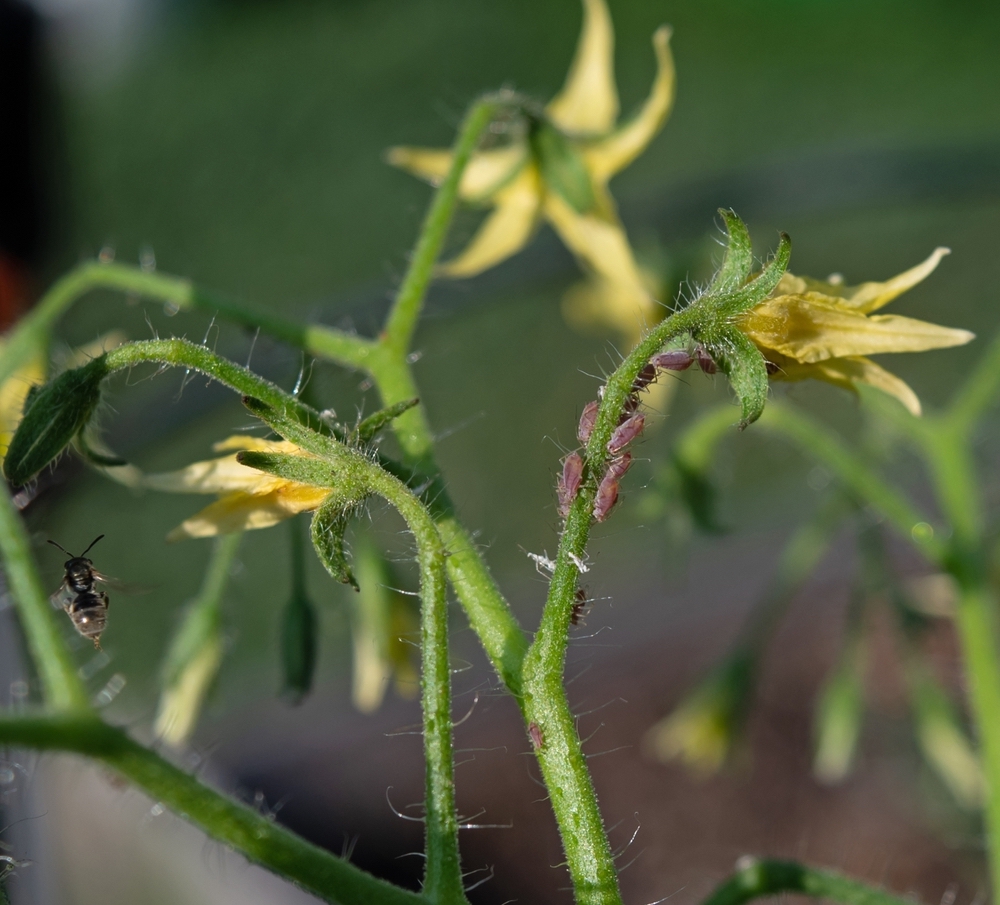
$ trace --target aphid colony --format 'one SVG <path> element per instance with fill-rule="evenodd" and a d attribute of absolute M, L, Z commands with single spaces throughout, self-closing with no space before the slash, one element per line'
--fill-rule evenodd
<path fill-rule="evenodd" d="M 704 373 L 713 374 L 717 371 L 716 362 L 701 345 L 690 352 L 683 350 L 668 350 L 654 355 L 637 375 L 619 420 L 607 444 L 607 450 L 610 455 L 605 472 L 598 483 L 592 514 L 595 521 L 602 522 L 607 518 L 617 501 L 620 481 L 631 465 L 632 455 L 626 449 L 644 430 L 645 416 L 637 411 L 640 392 L 657 379 L 660 370 L 683 371 L 696 362 Z M 557 483 L 558 509 L 561 518 L 566 518 L 584 480 L 585 462 L 579 452 L 574 451 L 563 459 L 563 469 Z M 587 444 L 595 426 L 600 403 L 594 399 L 583 407 L 576 436 L 582 445 Z"/>

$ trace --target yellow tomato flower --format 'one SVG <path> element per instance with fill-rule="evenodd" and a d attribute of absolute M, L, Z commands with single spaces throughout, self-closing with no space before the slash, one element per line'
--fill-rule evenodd
<path fill-rule="evenodd" d="M 234 454 L 194 463 L 176 472 L 146 475 L 142 482 L 144 487 L 169 492 L 220 494 L 220 499 L 185 521 L 168 535 L 168 541 L 212 536 L 239 531 L 269 527 L 296 514 L 317 509 L 331 493 L 330 489 L 297 482 L 265 473 L 240 464 Z M 310 454 L 289 441 L 271 441 L 245 436 L 233 436 L 214 445 L 215 451 L 252 450 L 295 455 L 313 458 Z"/>
<path fill-rule="evenodd" d="M 25 400 L 31 387 L 44 383 L 46 374 L 46 356 L 39 352 L 0 385 L 0 458 L 5 455 L 15 431 L 21 419 Z M 3 350 L 3 344 L 0 340 L 0 355 Z"/>
<path fill-rule="evenodd" d="M 871 385 L 897 398 L 914 416 L 922 413 L 919 399 L 907 384 L 866 357 L 873 354 L 921 351 L 963 345 L 975 337 L 970 331 L 944 327 L 911 318 L 873 313 L 928 276 L 950 249 L 938 248 L 924 262 L 885 282 L 867 282 L 851 288 L 834 281 L 823 282 L 786 273 L 770 297 L 742 316 L 739 326 L 775 368 L 773 378 L 786 380 L 819 379 L 851 390 L 859 383 Z"/>
<path fill-rule="evenodd" d="M 584 0 L 584 21 L 576 53 L 562 91 L 545 107 L 548 123 L 558 131 L 568 150 L 582 166 L 584 180 L 589 183 L 586 204 L 569 202 L 562 187 L 547 181 L 527 136 L 502 147 L 477 151 L 464 171 L 458 194 L 465 201 L 494 207 L 464 251 L 440 269 L 451 277 L 470 277 L 495 265 L 524 248 L 541 219 L 548 221 L 595 281 L 608 291 L 602 319 L 629 336 L 658 320 L 656 304 L 645 284 L 607 186 L 609 179 L 633 161 L 644 150 L 663 125 L 672 106 L 675 80 L 667 27 L 660 27 L 653 36 L 658 71 L 650 94 L 636 116 L 616 126 L 619 104 L 613 71 L 614 29 L 604 0 Z M 453 157 L 449 150 L 397 147 L 388 152 L 389 162 L 435 184 L 444 179 Z"/>

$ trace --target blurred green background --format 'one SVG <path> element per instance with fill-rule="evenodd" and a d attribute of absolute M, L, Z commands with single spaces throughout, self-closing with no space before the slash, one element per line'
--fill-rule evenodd
<path fill-rule="evenodd" d="M 480 92 L 508 84 L 545 100 L 561 86 L 581 20 L 577 1 L 472 3 L 450 0 L 291 2 L 164 3 L 147 9 L 126 44 L 73 53 L 73 21 L 56 19 L 63 164 L 55 235 L 43 282 L 108 245 L 123 262 L 154 252 L 157 266 L 257 308 L 371 333 L 400 277 L 430 195 L 428 187 L 382 162 L 391 144 L 447 145 L 467 104 Z M 792 271 L 821 277 L 839 271 L 850 282 L 886 278 L 919 262 L 938 244 L 954 250 L 932 277 L 895 304 L 894 311 L 992 335 L 997 327 L 1000 215 L 1000 9 L 996 3 L 798 0 L 611 2 L 623 111 L 642 101 L 653 77 L 652 31 L 664 21 L 673 25 L 679 91 L 674 112 L 649 150 L 611 185 L 634 244 L 664 260 L 673 280 L 703 281 L 710 273 L 719 206 L 733 206 L 747 221 L 762 256 L 782 229 L 793 237 Z M 580 272 L 545 228 L 528 251 L 479 278 L 434 288 L 418 341 L 417 379 L 440 443 L 439 457 L 463 519 L 489 548 L 487 556 L 526 628 L 535 625 L 545 591 L 523 551 L 556 550 L 553 486 L 561 448 L 572 444 L 577 415 L 617 356 L 614 337 L 576 335 L 560 319 L 559 298 Z M 722 383 L 691 373 L 682 379 L 668 423 L 649 433 L 615 518 L 596 532 L 594 593 L 615 595 L 614 609 L 593 617 L 615 626 L 615 656 L 657 637 L 674 637 L 694 620 L 737 619 L 772 564 L 779 539 L 812 504 L 805 462 L 784 447 L 748 432 L 729 441 L 717 473 L 733 544 L 752 551 L 740 567 L 713 597 L 686 585 L 684 559 L 659 523 L 644 522 L 637 502 L 676 430 L 701 405 L 730 395 Z M 107 573 L 154 588 L 142 598 L 115 596 L 105 646 L 112 660 L 91 677 L 96 693 L 114 672 L 127 678 L 110 716 L 148 729 L 155 703 L 157 666 L 182 606 L 197 588 L 209 546 L 200 540 L 167 547 L 165 533 L 209 499 L 136 494 L 81 472 L 31 507 L 31 528 L 73 550 L 105 531 L 94 561 Z M 198 740 L 207 745 L 222 736 L 225 714 L 256 712 L 278 689 L 277 619 L 289 592 L 286 533 L 279 529 L 248 535 L 227 601 L 231 647 Z M 180 394 L 181 374 L 116 382 L 104 421 L 112 445 L 147 469 L 163 470 L 208 457 L 210 444 L 249 422 L 235 400 L 195 379 Z M 300 354 L 232 327 L 96 294 L 75 308 L 58 330 L 71 346 L 121 326 L 134 338 L 175 333 L 208 343 L 291 387 L 302 364 Z M 347 700 L 350 665 L 344 597 L 315 565 L 310 592 L 322 611 L 319 683 L 325 695 Z M 930 405 L 944 400 L 983 347 L 981 340 L 965 348 L 885 361 Z M 313 397 L 348 417 L 376 405 L 360 378 L 317 365 L 313 373 Z M 830 387 L 797 385 L 786 391 L 848 431 L 858 420 L 854 400 Z M 398 524 L 375 508 L 375 529 L 399 559 L 407 551 Z M 456 249 L 470 236 L 478 215 L 463 212 L 449 242 Z M 62 555 L 42 548 L 46 578 L 58 585 Z M 459 651 L 480 665 L 469 633 L 458 634 Z"/>

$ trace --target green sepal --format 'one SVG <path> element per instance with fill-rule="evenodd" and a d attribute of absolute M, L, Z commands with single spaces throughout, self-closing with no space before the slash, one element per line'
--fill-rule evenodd
<path fill-rule="evenodd" d="M 791 240 L 787 234 L 781 232 L 778 249 L 759 274 L 740 288 L 721 296 L 712 306 L 715 311 L 727 318 L 733 318 L 747 311 L 764 300 L 774 291 L 788 267 L 791 253 Z"/>
<path fill-rule="evenodd" d="M 74 439 L 73 444 L 80 456 L 93 465 L 100 467 L 120 467 L 128 465 L 127 461 L 117 456 L 98 452 L 92 448 L 86 437 L 87 430 L 81 430 Z"/>
<path fill-rule="evenodd" d="M 709 286 L 708 293 L 714 295 L 726 295 L 735 292 L 745 284 L 750 275 L 753 264 L 752 244 L 747 227 L 740 217 L 730 210 L 720 209 L 719 213 L 724 220 L 728 236 L 726 251 L 722 264 Z"/>
<path fill-rule="evenodd" d="M 333 437 L 322 433 L 303 423 L 297 417 L 298 413 L 281 412 L 262 401 L 245 395 L 242 399 L 243 405 L 256 417 L 263 421 L 282 438 L 290 441 L 315 455 L 327 458 L 338 455 L 338 451 L 343 451 L 343 446 Z"/>
<path fill-rule="evenodd" d="M 293 704 L 299 703 L 311 690 L 316 661 L 317 641 L 317 620 L 315 610 L 310 600 L 303 594 L 295 593 L 291 598 L 285 608 L 282 620 L 282 634 L 281 638 L 283 678 L 283 695 Z"/>
<path fill-rule="evenodd" d="M 298 455 L 252 450 L 242 450 L 237 453 L 236 458 L 239 464 L 295 482 L 320 487 L 334 487 L 337 482 L 328 463 L 322 460 Z"/>
<path fill-rule="evenodd" d="M 331 576 L 342 583 L 351 585 L 357 592 L 359 586 L 346 558 L 344 536 L 350 521 L 360 507 L 367 495 L 352 493 L 348 489 L 337 488 L 316 512 L 311 523 L 311 540 L 320 560 Z"/>
<path fill-rule="evenodd" d="M 32 398 L 12 440 L 3 464 L 4 473 L 11 484 L 16 487 L 24 485 L 55 459 L 88 423 L 100 401 L 100 386 L 107 373 L 105 356 L 100 356 L 82 367 L 66 371 L 42 387 Z"/>
<path fill-rule="evenodd" d="M 554 126 L 543 118 L 532 119 L 529 135 L 530 147 L 546 188 L 553 190 L 579 214 L 587 214 L 596 207 L 596 197 L 586 165 L 582 157 L 569 140 Z"/>
<path fill-rule="evenodd" d="M 408 410 L 419 404 L 419 398 L 413 398 L 389 406 L 374 413 L 361 421 L 350 438 L 360 444 L 369 444 L 384 426 Z"/>
<path fill-rule="evenodd" d="M 765 407 L 768 394 L 768 375 L 764 357 L 751 340 L 736 328 L 728 328 L 719 343 L 710 347 L 710 352 L 726 374 L 733 389 L 740 401 L 743 416 L 738 426 L 741 431 L 759 418 Z"/>

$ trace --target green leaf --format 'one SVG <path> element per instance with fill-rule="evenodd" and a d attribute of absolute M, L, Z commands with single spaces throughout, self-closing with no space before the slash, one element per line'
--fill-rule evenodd
<path fill-rule="evenodd" d="M 338 487 L 316 512 L 311 523 L 311 539 L 318 556 L 330 575 L 340 582 L 351 585 L 357 592 L 359 586 L 345 555 L 345 544 L 344 537 L 347 527 L 365 499 L 367 495 L 355 495 Z"/>
<path fill-rule="evenodd" d="M 834 783 L 841 781 L 849 774 L 853 762 L 864 713 L 864 693 L 863 678 L 865 663 L 864 646 L 860 638 L 856 636 L 848 641 L 837 669 L 824 685 L 817 704 L 814 729 L 815 739 L 814 774 L 821 782 Z"/>
<path fill-rule="evenodd" d="M 739 429 L 744 429 L 759 418 L 763 411 L 768 397 L 768 376 L 764 358 L 752 341 L 736 328 L 729 328 L 723 335 L 721 342 L 711 347 L 710 351 L 728 377 L 731 385 L 741 403 L 742 413 Z"/>
<path fill-rule="evenodd" d="M 740 217 L 730 210 L 720 209 L 719 213 L 723 217 L 728 235 L 728 241 L 723 263 L 710 284 L 708 293 L 714 295 L 729 295 L 742 287 L 750 275 L 753 264 L 753 257 L 751 241 L 747 227 Z"/>
<path fill-rule="evenodd" d="M 3 465 L 5 475 L 14 487 L 25 484 L 58 456 L 89 421 L 100 400 L 100 385 L 107 373 L 105 356 L 100 356 L 84 366 L 64 372 L 41 388 L 33 397 L 12 440 Z"/>
<path fill-rule="evenodd" d="M 529 136 L 530 146 L 546 187 L 554 191 L 579 214 L 587 214 L 596 207 L 596 198 L 588 171 L 582 157 L 569 140 L 547 120 L 539 118 L 533 121 Z"/>
<path fill-rule="evenodd" d="M 374 413 L 361 421 L 353 433 L 352 439 L 359 443 L 364 444 L 370 443 L 382 428 L 403 413 L 419 404 L 419 398 L 413 398 L 389 406 Z"/>

